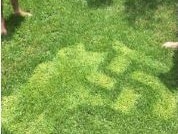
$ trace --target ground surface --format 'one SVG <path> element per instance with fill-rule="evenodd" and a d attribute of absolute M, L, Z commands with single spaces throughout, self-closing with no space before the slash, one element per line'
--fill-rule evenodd
<path fill-rule="evenodd" d="M 176 40 L 176 0 L 87 0 L 51 0 L 47 1 L 33 0 L 25 0 L 20 3 L 23 8 L 28 10 L 34 15 L 29 18 L 14 17 L 11 13 L 11 8 L 7 0 L 4 2 L 4 10 L 8 31 L 8 35 L 2 39 L 2 129 L 4 134 L 22 134 L 26 133 L 31 134 L 53 134 L 57 133 L 72 134 L 118 134 L 176 134 L 178 130 L 178 105 L 177 101 L 178 97 L 178 52 L 162 48 L 161 45 L 166 41 Z"/>

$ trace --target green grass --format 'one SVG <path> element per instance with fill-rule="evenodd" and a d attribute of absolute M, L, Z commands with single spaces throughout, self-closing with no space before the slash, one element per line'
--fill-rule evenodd
<path fill-rule="evenodd" d="M 11 8 L 6 0 L 4 4 L 4 11 L 8 29 L 8 35 L 2 38 L 2 126 L 3 134 L 25 134 L 23 133 L 34 134 L 106 134 L 176 134 L 178 130 L 178 105 L 177 101 L 178 97 L 178 55 L 177 51 L 167 50 L 160 46 L 166 41 L 176 40 L 176 0 L 92 0 L 57 0 L 41 1 L 37 0 L 29 1 L 21 1 L 21 6 L 31 12 L 33 16 L 29 18 L 14 17 L 11 13 Z"/>

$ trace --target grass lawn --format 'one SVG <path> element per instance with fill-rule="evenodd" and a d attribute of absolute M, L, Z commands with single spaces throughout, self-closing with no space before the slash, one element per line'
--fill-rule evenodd
<path fill-rule="evenodd" d="M 4 13 L 7 23 L 8 35 L 1 38 L 2 42 L 2 124 L 3 134 L 176 134 L 178 131 L 178 52 L 162 48 L 161 45 L 166 41 L 176 41 L 176 0 L 50 0 L 46 1 L 40 0 L 21 0 L 20 4 L 25 9 L 31 12 L 33 16 L 28 18 L 14 17 L 8 0 L 4 0 Z"/>

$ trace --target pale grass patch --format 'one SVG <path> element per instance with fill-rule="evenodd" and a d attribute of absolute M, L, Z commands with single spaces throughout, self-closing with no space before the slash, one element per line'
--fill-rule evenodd
<path fill-rule="evenodd" d="M 78 105 L 87 104 L 94 106 L 100 106 L 104 105 L 104 101 L 101 96 L 102 95 L 96 94 L 97 95 L 92 95 L 89 91 L 89 89 L 87 89 L 84 87 L 80 85 L 78 85 L 78 86 L 72 94 L 68 94 L 66 97 L 68 102 L 69 103 L 67 107 L 70 109 L 72 109 L 78 106 Z"/>
<path fill-rule="evenodd" d="M 117 56 L 119 57 L 115 57 L 108 66 L 107 69 L 108 69 L 117 74 L 118 74 L 122 73 L 126 71 L 130 63 L 130 60 L 126 57 L 122 56 L 124 57 L 120 56 L 121 57 Z"/>
<path fill-rule="evenodd" d="M 134 54 L 135 53 L 134 50 L 133 50 L 129 48 L 124 44 L 122 42 L 116 41 L 113 46 L 114 50 L 116 50 L 117 53 L 122 55 L 132 57 Z"/>
<path fill-rule="evenodd" d="M 49 82 L 49 80 L 55 78 L 53 77 L 59 74 L 59 71 L 58 73 L 57 69 L 53 63 L 54 62 L 46 62 L 48 63 L 43 63 L 39 65 L 37 69 L 35 70 L 33 75 L 32 76 L 29 80 L 29 84 L 28 86 L 34 87 L 34 85 L 37 89 L 37 87 L 40 88 L 44 88 L 49 85 L 50 80 Z"/>
<path fill-rule="evenodd" d="M 9 95 L 11 96 L 6 96 L 2 97 L 2 121 L 3 123 L 7 121 L 9 121 L 9 115 L 12 115 L 13 116 L 12 112 L 14 109 L 14 102 L 18 101 L 17 100 L 17 96 L 13 95 Z"/>
<path fill-rule="evenodd" d="M 125 90 L 124 88 L 118 97 L 116 102 L 114 103 L 113 108 L 127 114 L 131 112 L 130 111 L 134 110 L 135 108 L 136 110 L 136 105 L 139 98 L 140 98 L 140 94 L 136 93 L 134 90 L 126 88 Z"/>
<path fill-rule="evenodd" d="M 81 87 L 83 88 L 79 88 L 81 89 L 77 91 L 79 92 L 76 92 L 76 95 L 79 97 L 75 98 L 79 100 L 78 101 L 79 105 L 84 104 L 88 104 L 94 106 L 100 106 L 104 105 L 104 101 L 101 95 L 99 94 L 92 95 L 89 90 L 89 89 L 84 88 L 86 87 Z M 92 90 L 91 88 L 90 90 Z"/>
<path fill-rule="evenodd" d="M 17 100 L 17 96 L 13 95 L 9 95 L 11 96 L 6 96 L 2 97 L 2 101 L 0 102 L 2 102 L 1 107 L 2 105 L 2 109 L 1 113 L 2 111 L 1 118 L 2 124 L 5 126 L 7 126 L 11 128 L 11 130 L 14 130 L 13 123 L 12 125 L 14 114 L 15 109 L 14 104 Z"/>
<path fill-rule="evenodd" d="M 110 90 L 114 88 L 115 80 L 112 78 L 104 74 L 100 73 L 96 73 L 98 72 L 95 73 L 91 73 L 90 75 L 86 77 L 88 81 L 102 87 L 107 89 Z"/>
<path fill-rule="evenodd" d="M 153 106 L 154 108 L 153 113 L 160 117 L 164 118 L 165 119 L 173 118 L 175 115 L 175 114 L 177 115 L 178 110 L 177 112 L 176 98 L 172 95 L 170 95 L 162 94 L 162 98 L 161 98 L 158 100 L 157 101 Z"/>

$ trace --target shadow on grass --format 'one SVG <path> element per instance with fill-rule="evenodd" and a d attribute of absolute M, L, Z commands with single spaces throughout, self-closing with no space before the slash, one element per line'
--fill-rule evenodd
<path fill-rule="evenodd" d="M 11 40 L 12 37 L 16 31 L 21 25 L 21 24 L 24 20 L 24 17 L 15 15 L 13 14 L 12 14 L 4 21 L 6 21 L 7 35 L 3 36 L 2 37 L 2 41 L 5 40 Z"/>
<path fill-rule="evenodd" d="M 172 69 L 168 72 L 164 74 L 160 74 L 159 78 L 160 76 L 160 78 L 169 89 L 174 89 L 176 88 L 177 90 L 178 86 L 178 50 L 176 51 L 175 52 L 173 58 L 173 65 Z"/>
<path fill-rule="evenodd" d="M 110 6 L 113 2 L 113 0 L 87 0 L 87 3 L 90 8 L 97 8 L 101 7 Z"/>
<path fill-rule="evenodd" d="M 161 0 L 126 0 L 124 4 L 125 8 L 125 12 L 127 17 L 126 18 L 129 22 L 130 25 L 133 26 L 137 23 L 136 22 L 140 20 L 140 19 L 145 21 L 149 21 L 153 19 L 153 16 L 159 5 L 165 5 L 169 6 L 170 5 L 175 5 L 176 7 L 177 0 L 163 0 L 165 1 Z"/>

